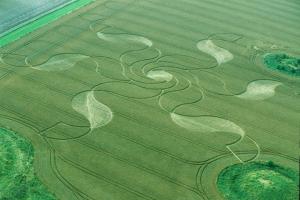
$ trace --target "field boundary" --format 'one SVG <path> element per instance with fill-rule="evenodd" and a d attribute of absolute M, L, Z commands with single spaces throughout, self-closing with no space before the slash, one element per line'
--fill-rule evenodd
<path fill-rule="evenodd" d="M 89 4 L 96 0 L 76 0 L 76 1 L 69 3 L 66 4 L 51 11 L 47 14 L 42 16 L 40 15 L 34 18 L 33 19 L 32 21 L 28 23 L 28 21 L 17 26 L 17 28 L 13 28 L 7 31 L 7 33 L 0 37 L 0 48 L 27 35 L 28 34 L 56 20 L 80 8 Z"/>

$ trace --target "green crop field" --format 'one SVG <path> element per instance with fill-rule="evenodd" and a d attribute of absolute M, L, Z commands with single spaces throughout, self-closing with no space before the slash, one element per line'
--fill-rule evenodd
<path fill-rule="evenodd" d="M 296 0 L 271 0 L 267 1 L 251 0 L 113 0 L 97 0 L 67 15 L 59 13 L 60 18 L 54 21 L 45 16 L 47 22 L 28 24 L 32 29 L 26 29 L 26 35 L 20 30 L 0 39 L 0 116 L 0 200 L 44 200 L 48 199 L 73 200 L 238 200 L 248 199 L 297 200 L 299 191 L 300 81 L 299 77 L 300 59 L 300 2 Z"/>

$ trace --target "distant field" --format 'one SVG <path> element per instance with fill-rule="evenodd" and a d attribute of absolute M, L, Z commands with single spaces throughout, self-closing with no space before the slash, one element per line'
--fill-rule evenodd
<path fill-rule="evenodd" d="M 29 0 L 25 1 L 17 0 L 2 0 L 0 3 L 0 36 L 12 28 L 28 21 L 29 21 L 37 16 L 41 15 L 50 11 L 71 1 L 72 0 L 54 0 L 49 2 L 48 0 Z"/>
<path fill-rule="evenodd" d="M 24 1 L 5 1 L 1 2 L 0 7 L 2 16 L 0 20 L 1 23 L 0 28 L 0 47 L 4 47 L 6 45 L 11 43 L 44 26 L 68 14 L 69 14 L 82 7 L 85 6 L 94 1 L 95 0 L 75 0 L 65 1 L 59 0 L 48 2 L 48 0 L 27 2 L 27 0 L 24 6 Z"/>
<path fill-rule="evenodd" d="M 200 0 L 181 1 L 177 0 L 126 0 L 106 1 L 98 0 L 52 23 L 47 25 L 0 49 L 0 127 L 11 130 L 30 140 L 35 152 L 34 168 L 37 175 L 50 192 L 56 195 L 57 199 L 70 200 L 189 200 L 226 199 L 217 186 L 218 175 L 233 164 L 257 162 L 276 163 L 276 169 L 289 170 L 299 176 L 300 82 L 298 77 L 270 69 L 264 65 L 264 56 L 269 53 L 284 53 L 294 58 L 299 58 L 300 3 L 295 0 L 248 1 L 244 0 Z M 278 179 L 275 172 L 266 176 L 276 176 L 273 180 L 287 179 L 287 185 L 297 185 L 293 178 L 283 175 Z M 299 187 L 291 189 L 292 194 L 284 196 L 287 200 L 299 195 Z M 265 179 L 257 183 L 267 183 Z M 221 188 L 227 192 L 229 188 Z"/>

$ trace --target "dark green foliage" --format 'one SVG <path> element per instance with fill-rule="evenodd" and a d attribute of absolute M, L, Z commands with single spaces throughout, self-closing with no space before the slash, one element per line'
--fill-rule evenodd
<path fill-rule="evenodd" d="M 51 194 L 47 190 L 34 174 L 33 163 L 33 157 L 34 153 L 32 145 L 26 140 L 20 137 L 13 132 L 0 128 L 0 189 L 0 199 L 3 200 L 53 200 L 56 198 Z"/>
<path fill-rule="evenodd" d="M 284 168 L 275 164 L 271 161 L 267 162 L 254 162 L 243 164 L 238 164 L 225 168 L 221 173 L 218 178 L 217 184 L 219 190 L 223 195 L 226 199 L 235 200 L 262 200 L 266 199 L 279 200 L 296 200 L 298 197 L 299 189 L 299 174 L 292 169 Z"/>
<path fill-rule="evenodd" d="M 282 54 L 284 53 L 280 54 L 269 54 L 265 55 L 264 60 L 265 65 L 270 68 L 278 70 L 288 74 L 296 76 L 300 76 L 300 59 L 298 58 L 292 57 L 286 54 Z"/>

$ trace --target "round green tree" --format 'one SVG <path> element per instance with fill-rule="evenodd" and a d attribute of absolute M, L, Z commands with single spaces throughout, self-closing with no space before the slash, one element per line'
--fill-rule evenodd
<path fill-rule="evenodd" d="M 33 159 L 34 153 L 32 145 L 28 141 L 11 131 L 4 129 L 0 128 L 0 200 L 54 200 L 56 199 L 37 178 L 34 172 L 33 165 Z"/>
<path fill-rule="evenodd" d="M 269 53 L 264 56 L 264 64 L 269 68 L 277 70 L 282 72 L 285 73 L 296 76 L 300 76 L 300 59 L 295 57 L 293 57 L 283 53 L 279 53 L 273 54 Z"/>
<path fill-rule="evenodd" d="M 224 197 L 225 199 L 232 200 L 263 200 L 267 199 L 278 200 L 294 200 L 298 199 L 299 187 L 299 174 L 291 169 L 281 167 L 277 165 L 272 162 L 250 162 L 252 163 L 239 164 L 233 165 L 226 168 L 221 172 L 218 178 L 217 182 L 217 186 L 220 192 Z"/>

